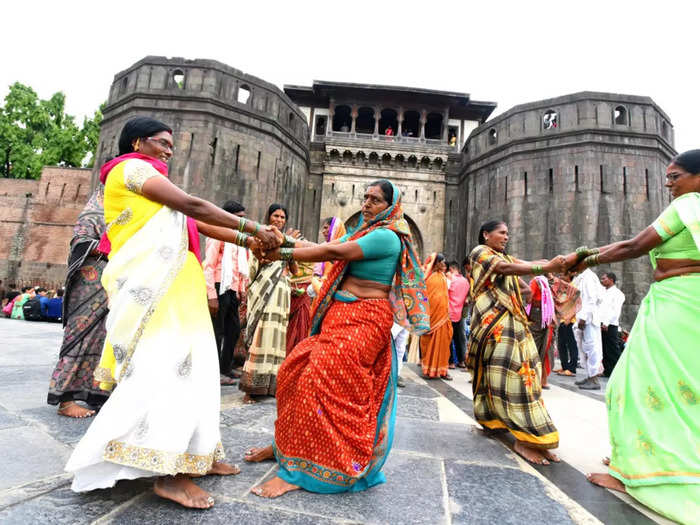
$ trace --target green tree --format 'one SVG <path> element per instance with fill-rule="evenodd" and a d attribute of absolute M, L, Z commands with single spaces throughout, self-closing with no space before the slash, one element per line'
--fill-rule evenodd
<path fill-rule="evenodd" d="M 102 106 L 97 110 L 92 118 L 85 118 L 81 126 L 77 125 L 74 117 L 65 113 L 65 94 L 57 92 L 47 100 L 40 99 L 31 87 L 18 83 L 11 85 L 3 107 L 0 110 L 0 176 L 15 178 L 39 178 L 44 165 L 83 166 L 92 164 L 99 137 L 99 126 L 102 119 Z"/>

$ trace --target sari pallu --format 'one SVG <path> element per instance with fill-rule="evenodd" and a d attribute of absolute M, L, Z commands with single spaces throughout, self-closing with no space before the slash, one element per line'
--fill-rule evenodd
<path fill-rule="evenodd" d="M 430 308 L 430 331 L 420 337 L 420 348 L 422 356 L 421 362 L 423 374 L 430 377 L 445 377 L 448 373 L 448 369 L 453 329 L 452 324 L 449 319 L 448 302 L 448 290 L 446 276 L 441 272 L 435 272 L 428 277 L 426 283 L 427 287 L 428 301 Z"/>
<path fill-rule="evenodd" d="M 310 313 L 311 309 L 311 300 L 307 292 L 307 288 L 311 282 L 313 275 L 313 264 L 309 263 L 297 263 L 298 267 L 298 272 L 290 277 L 290 286 L 291 296 L 289 318 L 286 339 L 286 352 L 288 356 L 295 346 L 304 339 L 309 336 L 311 321 Z"/>
<path fill-rule="evenodd" d="M 94 373 L 100 359 L 105 337 L 105 319 L 108 311 L 106 294 L 100 282 L 103 270 L 107 263 L 105 255 L 96 256 L 92 254 L 105 230 L 103 214 L 103 190 L 101 185 L 93 194 L 78 218 L 71 244 L 65 288 L 62 315 L 64 334 L 58 362 L 51 377 L 47 400 L 49 404 L 55 405 L 65 401 L 82 400 L 93 406 L 101 406 L 109 395 L 94 382 Z"/>
<path fill-rule="evenodd" d="M 117 480 L 178 473 L 205 474 L 215 460 L 224 458 L 219 433 L 219 410 L 218 357 L 207 304 L 203 272 L 194 254 L 188 251 L 187 221 L 184 215 L 140 196 L 141 185 L 151 176 L 161 176 L 146 163 L 133 159 L 117 164 L 111 171 L 105 188 L 105 216 L 111 249 L 109 262 L 103 272 L 102 283 L 109 297 L 110 309 L 106 323 L 107 335 L 100 365 L 95 374 L 106 390 L 118 384 L 70 458 L 65 470 L 74 472 L 73 491 L 112 487 Z"/>
<path fill-rule="evenodd" d="M 536 347 L 528 328 L 528 321 L 522 301 L 517 277 L 495 274 L 493 270 L 496 262 L 500 260 L 512 262 L 510 257 L 480 244 L 471 252 L 470 259 L 475 283 L 471 293 L 474 301 L 469 335 L 467 365 L 473 376 L 472 384 L 475 416 L 478 423 L 491 430 L 506 429 L 518 440 L 532 447 L 545 448 L 557 448 L 559 439 L 558 434 L 541 399 L 541 365 Z"/>
<path fill-rule="evenodd" d="M 252 280 L 247 292 L 247 324 L 245 334 L 245 340 L 248 353 L 239 384 L 239 389 L 249 394 L 274 396 L 277 389 L 277 376 L 279 368 L 286 356 L 286 337 L 289 315 L 291 291 L 288 278 L 285 274 L 287 261 L 276 261 L 260 266 L 258 260 L 253 258 L 250 264 L 250 276 Z"/>

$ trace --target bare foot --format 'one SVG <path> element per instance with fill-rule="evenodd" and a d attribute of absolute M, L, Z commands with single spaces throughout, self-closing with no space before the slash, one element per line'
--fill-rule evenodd
<path fill-rule="evenodd" d="M 540 465 L 548 465 L 550 464 L 543 452 L 538 449 L 535 449 L 521 442 L 516 440 L 513 450 L 518 454 L 529 462 Z"/>
<path fill-rule="evenodd" d="M 250 395 L 251 394 L 246 393 L 243 399 L 243 403 L 246 404 L 253 404 L 258 402 L 257 399 L 256 399 Z"/>
<path fill-rule="evenodd" d="M 606 473 L 595 473 L 591 474 L 587 474 L 586 476 L 589 481 L 594 484 L 602 487 L 617 491 L 626 493 L 626 489 L 624 484 L 617 479 Z"/>
<path fill-rule="evenodd" d="M 608 466 L 609 466 L 610 462 L 610 458 L 608 457 L 604 457 L 602 460 L 603 465 Z"/>
<path fill-rule="evenodd" d="M 561 461 L 560 457 L 556 454 L 547 449 L 543 450 L 542 449 L 542 453 L 547 460 L 557 463 Z"/>
<path fill-rule="evenodd" d="M 95 411 L 86 408 L 79 405 L 73 401 L 69 401 L 60 403 L 58 409 L 57 413 L 60 415 L 73 418 L 83 418 L 92 417 L 95 413 Z"/>
<path fill-rule="evenodd" d="M 211 469 L 207 473 L 207 475 L 223 475 L 221 476 L 230 475 L 236 475 L 240 473 L 240 469 L 237 465 L 233 465 L 221 462 L 215 461 L 212 465 Z"/>
<path fill-rule="evenodd" d="M 270 498 L 276 498 L 288 492 L 299 489 L 300 488 L 287 482 L 276 476 L 275 477 L 261 485 L 254 487 L 251 492 L 261 497 Z"/>
<path fill-rule="evenodd" d="M 260 448 L 253 448 L 247 451 L 244 457 L 245 461 L 250 462 L 261 462 L 266 460 L 270 460 L 274 458 L 274 453 L 272 445 L 266 447 Z"/>
<path fill-rule="evenodd" d="M 163 498 L 171 500 L 187 508 L 193 508 L 206 509 L 212 507 L 214 503 L 214 499 L 205 491 L 199 487 L 188 477 L 181 474 L 174 476 L 159 477 L 154 484 L 154 493 Z"/>

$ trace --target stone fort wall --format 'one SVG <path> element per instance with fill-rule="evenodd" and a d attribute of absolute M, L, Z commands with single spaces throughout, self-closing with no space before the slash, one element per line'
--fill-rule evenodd
<path fill-rule="evenodd" d="M 524 259 L 550 258 L 558 253 L 568 253 L 580 245 L 598 246 L 632 237 L 649 225 L 669 202 L 668 192 L 663 187 L 666 166 L 674 154 L 672 129 L 669 118 L 650 98 L 644 97 L 584 92 L 517 106 L 474 130 L 465 145 L 463 164 L 458 184 L 464 202 L 457 239 L 459 253 L 468 253 L 475 245 L 480 224 L 491 219 L 503 219 L 508 223 L 510 232 L 509 252 Z M 618 276 L 618 284 L 626 296 L 623 323 L 628 329 L 651 281 L 649 259 L 641 258 L 608 266 Z M 556 116 L 556 125 L 552 125 L 552 113 Z"/>
<path fill-rule="evenodd" d="M 0 278 L 5 284 L 28 285 L 41 285 L 52 288 L 63 286 L 65 280 L 66 266 L 74 225 L 89 196 L 92 172 L 88 169 L 52 167 L 48 166 L 43 169 L 40 180 L 26 180 L 4 179 L 0 183 Z"/>
<path fill-rule="evenodd" d="M 289 225 L 305 230 L 318 218 L 320 198 L 314 203 L 313 187 L 309 186 L 308 126 L 304 115 L 278 87 L 214 60 L 192 60 L 148 56 L 116 75 L 111 87 L 102 125 L 96 167 L 118 152 L 118 138 L 124 124 L 135 116 L 149 116 L 163 121 L 173 128 L 175 151 L 168 170 L 173 182 L 188 192 L 220 205 L 232 198 L 244 203 L 253 219 L 262 220 L 269 203 L 278 202 L 286 204 L 289 211 Z M 94 185 L 98 174 L 97 168 L 92 178 Z"/>

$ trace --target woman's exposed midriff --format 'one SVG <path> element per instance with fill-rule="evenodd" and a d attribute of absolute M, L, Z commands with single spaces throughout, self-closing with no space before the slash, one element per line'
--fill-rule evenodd
<path fill-rule="evenodd" d="M 362 279 L 349 275 L 344 278 L 344 279 L 340 286 L 340 289 L 351 293 L 360 299 L 383 299 L 388 298 L 391 287 L 387 285 L 370 280 Z"/>
<path fill-rule="evenodd" d="M 654 280 L 658 282 L 671 277 L 689 274 L 700 274 L 700 260 L 688 259 L 657 259 L 657 267 L 654 272 Z"/>

